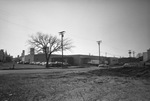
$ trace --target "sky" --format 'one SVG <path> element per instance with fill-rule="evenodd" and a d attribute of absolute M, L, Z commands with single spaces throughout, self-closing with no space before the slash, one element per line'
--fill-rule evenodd
<path fill-rule="evenodd" d="M 42 32 L 42 33 L 55 35 L 59 38 L 61 38 L 58 32 L 62 31 L 66 31 L 64 38 L 68 38 L 72 40 L 74 47 L 71 51 L 65 51 L 64 54 L 71 54 L 98 55 L 99 53 L 97 41 L 102 40 L 102 42 L 100 45 L 101 56 L 122 57 L 129 57 L 128 50 L 135 51 L 135 54 L 147 51 L 150 47 L 150 0 L 0 0 L 0 49 L 4 49 L 13 56 L 21 55 L 22 50 L 25 50 L 25 54 L 29 54 L 29 49 L 30 45 L 27 44 L 27 39 L 28 41 L 30 35 L 35 34 L 38 32 Z"/>

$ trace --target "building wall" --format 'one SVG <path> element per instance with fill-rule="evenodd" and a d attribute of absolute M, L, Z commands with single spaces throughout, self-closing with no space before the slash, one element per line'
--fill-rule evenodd
<path fill-rule="evenodd" d="M 78 55 L 64 55 L 64 61 L 66 57 L 66 59 L 68 58 L 69 59 L 69 58 L 73 60 L 72 65 L 77 65 L 81 64 L 81 58 L 80 57 L 82 56 Z M 60 55 L 56 57 L 60 58 L 61 61 L 62 57 L 61 55 Z M 55 57 L 53 56 L 52 58 L 55 58 L 56 56 Z M 68 60 L 66 60 L 66 61 L 70 61 Z"/>
<path fill-rule="evenodd" d="M 34 61 L 37 62 L 46 62 L 46 59 L 45 54 L 41 53 L 43 54 L 35 54 L 34 57 Z M 50 56 L 49 62 L 53 61 L 52 60 L 52 58 L 59 57 L 61 58 L 61 55 L 51 55 L 51 58 Z"/>
<path fill-rule="evenodd" d="M 0 50 L 0 61 L 3 61 L 4 59 L 4 50 Z"/>
<path fill-rule="evenodd" d="M 94 56 L 90 57 L 87 55 L 64 55 L 64 61 L 70 61 L 67 59 L 71 59 L 70 62 L 72 65 L 80 65 L 87 64 L 89 60 L 94 59 L 98 59 L 97 55 L 96 57 Z M 34 57 L 34 62 L 46 62 L 45 55 L 46 54 L 35 54 Z M 62 60 L 61 61 L 62 57 L 61 55 L 51 55 L 50 60 L 48 61 L 53 62 L 57 61 L 61 62 Z M 27 60 L 32 57 L 30 56 L 26 56 L 29 58 L 25 60 Z"/>
<path fill-rule="evenodd" d="M 144 52 L 143 55 L 143 60 L 144 62 L 148 61 L 148 52 Z"/>
<path fill-rule="evenodd" d="M 35 48 L 30 48 L 30 55 L 34 55 L 35 54 L 34 49 Z"/>
<path fill-rule="evenodd" d="M 74 65 L 78 65 L 81 64 L 81 60 L 80 57 L 82 56 L 78 55 L 74 55 L 70 56 L 73 57 L 74 63 Z"/>
<path fill-rule="evenodd" d="M 143 52 L 143 61 L 145 62 L 150 60 L 150 49 L 148 49 L 147 52 Z"/>
<path fill-rule="evenodd" d="M 119 61 L 117 62 L 124 64 L 125 63 L 138 62 L 142 61 L 144 59 L 140 58 L 121 58 L 117 60 Z"/>
<path fill-rule="evenodd" d="M 89 63 L 87 62 L 90 62 L 92 60 L 99 60 L 99 56 L 82 55 L 64 55 L 64 62 L 67 62 L 72 65 L 84 65 Z M 41 53 L 43 54 L 28 55 L 25 56 L 25 61 L 32 62 L 46 62 L 45 54 Z M 48 61 L 53 62 L 57 61 L 61 62 L 62 60 L 62 56 L 60 55 L 53 55 L 55 54 L 51 55 L 50 60 Z M 118 59 L 116 58 L 111 58 L 109 62 L 109 64 L 114 64 L 118 63 Z M 102 63 L 108 59 L 105 57 L 101 57 L 100 60 L 101 64 Z"/>
<path fill-rule="evenodd" d="M 148 56 L 148 60 L 150 60 L 150 49 L 148 49 L 147 52 Z"/>
<path fill-rule="evenodd" d="M 110 61 L 109 62 L 110 65 L 113 65 L 118 64 L 118 58 L 109 58 Z"/>
<path fill-rule="evenodd" d="M 71 56 L 75 59 L 74 60 L 75 65 L 83 65 L 88 64 L 93 61 L 97 61 L 95 60 L 99 61 L 99 56 L 83 55 L 69 55 Z M 107 58 L 105 57 L 100 57 L 100 63 L 105 63 L 103 62 L 107 61 Z M 99 63 L 98 61 L 97 66 Z M 95 62 L 94 63 L 95 65 Z"/>
<path fill-rule="evenodd" d="M 98 56 L 94 56 L 86 55 L 68 55 L 72 57 L 74 61 L 74 65 L 84 65 L 89 63 L 87 62 L 90 62 L 92 60 L 98 60 L 99 59 Z"/>
<path fill-rule="evenodd" d="M 74 61 L 73 57 L 68 56 L 64 56 L 63 58 L 63 62 L 67 63 L 71 65 L 74 65 Z M 57 62 L 62 62 L 62 56 L 58 56 L 60 57 L 55 57 L 51 58 L 51 61 L 54 62 L 59 61 Z"/>
<path fill-rule="evenodd" d="M 138 53 L 136 57 L 137 58 L 142 57 L 144 55 L 142 53 Z"/>
<path fill-rule="evenodd" d="M 31 54 L 25 56 L 25 61 L 28 62 L 34 62 L 34 55 L 29 55 Z"/>
<path fill-rule="evenodd" d="M 34 62 L 46 62 L 46 59 L 44 54 L 35 54 L 34 57 Z"/>
<path fill-rule="evenodd" d="M 22 50 L 21 59 L 21 61 L 25 62 L 25 50 Z"/>

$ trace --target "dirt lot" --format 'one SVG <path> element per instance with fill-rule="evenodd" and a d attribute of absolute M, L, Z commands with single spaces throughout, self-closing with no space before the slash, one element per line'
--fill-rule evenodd
<path fill-rule="evenodd" d="M 55 71 L 48 73 L 47 72 L 43 73 L 33 73 L 1 74 L 0 77 L 0 101 L 150 101 L 150 68 L 146 67 L 142 67 L 144 68 L 123 68 L 103 69 L 99 69 L 87 71 L 81 71 L 81 69 L 71 70 L 69 71 L 68 69 L 61 71 Z M 84 68 L 85 70 L 88 68 Z"/>

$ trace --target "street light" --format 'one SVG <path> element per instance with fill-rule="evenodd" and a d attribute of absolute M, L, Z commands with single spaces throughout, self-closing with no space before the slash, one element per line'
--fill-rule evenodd
<path fill-rule="evenodd" d="M 61 35 L 61 40 L 62 52 L 62 69 L 63 67 L 63 39 L 65 31 L 62 31 L 58 33 Z"/>
<path fill-rule="evenodd" d="M 99 40 L 101 41 L 97 41 L 99 48 L 99 65 L 100 63 L 100 43 L 103 41 Z"/>

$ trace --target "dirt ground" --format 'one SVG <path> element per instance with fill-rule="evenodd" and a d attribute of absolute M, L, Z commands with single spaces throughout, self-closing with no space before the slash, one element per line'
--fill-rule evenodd
<path fill-rule="evenodd" d="M 143 68 L 131 68 L 124 68 L 104 69 L 100 69 L 92 70 L 84 72 L 80 71 L 80 69 L 76 70 L 70 70 L 68 73 L 68 69 L 61 71 L 55 71 L 48 73 L 47 72 L 43 73 L 24 73 L 18 74 L 20 73 L 14 74 L 16 73 L 10 74 L 0 74 L 0 101 L 150 101 L 150 70 L 147 66 Z M 88 68 L 83 68 L 86 69 Z"/>

